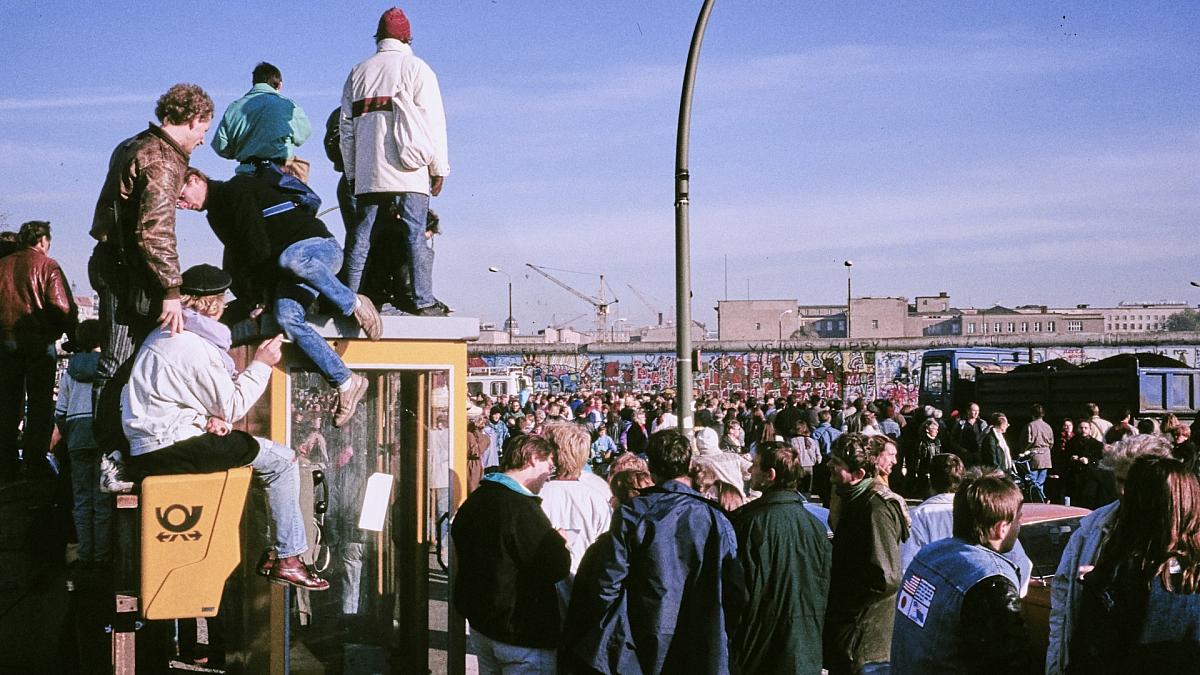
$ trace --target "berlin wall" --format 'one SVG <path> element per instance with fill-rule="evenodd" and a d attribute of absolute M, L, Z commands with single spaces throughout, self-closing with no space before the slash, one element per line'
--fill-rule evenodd
<path fill-rule="evenodd" d="M 705 392 L 725 394 L 739 391 L 761 396 L 767 394 L 813 394 L 846 400 L 856 397 L 891 399 L 901 405 L 917 402 L 921 359 L 926 350 L 968 344 L 932 344 L 894 348 L 882 339 L 875 345 L 852 346 L 771 344 L 726 346 L 719 343 L 700 343 L 699 371 L 695 375 L 695 386 Z M 621 353 L 607 353 L 616 346 L 521 346 L 521 354 L 503 353 L 505 345 L 471 346 L 471 366 L 521 367 L 538 388 L 567 392 L 603 389 L 654 391 L 676 386 L 676 360 L 674 352 L 655 352 L 663 345 L 642 344 L 646 351 L 637 353 L 638 343 L 621 343 Z M 1018 345 L 1008 341 L 984 343 L 971 342 L 969 346 L 1000 346 L 1027 354 L 1036 362 L 1060 358 L 1079 365 L 1122 353 L 1153 352 L 1174 358 L 1193 366 L 1200 362 L 1200 340 L 1171 345 L 1160 338 L 1161 344 L 1140 344 L 1135 340 L 1105 340 L 1114 344 Z"/>

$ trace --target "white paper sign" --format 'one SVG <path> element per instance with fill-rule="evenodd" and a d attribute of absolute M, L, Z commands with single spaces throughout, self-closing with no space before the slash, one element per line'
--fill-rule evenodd
<path fill-rule="evenodd" d="M 385 473 L 374 473 L 368 480 L 359 519 L 358 528 L 377 532 L 382 531 L 387 515 L 393 481 L 393 475 Z"/>

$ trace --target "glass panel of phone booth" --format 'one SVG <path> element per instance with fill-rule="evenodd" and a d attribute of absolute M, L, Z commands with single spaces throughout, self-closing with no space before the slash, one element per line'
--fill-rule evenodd
<path fill-rule="evenodd" d="M 403 642 L 405 603 L 426 598 L 445 601 L 448 593 L 443 565 L 448 565 L 448 546 L 439 548 L 449 505 L 449 371 L 365 371 L 371 386 L 350 423 L 339 429 L 331 425 L 337 394 L 316 372 L 292 371 L 290 442 L 314 474 L 314 522 L 319 543 L 311 552 L 314 566 L 332 584 L 329 591 L 298 596 L 291 643 L 292 666 L 308 672 L 386 672 Z M 376 472 L 393 476 L 384 527 L 378 532 L 358 527 L 369 478 Z M 414 536 L 429 545 L 419 572 L 429 585 L 423 593 L 399 593 L 397 577 L 404 569 L 401 541 Z M 424 632 L 430 628 L 445 630 L 445 611 L 417 612 L 439 626 L 406 627 Z M 404 464 L 423 454 L 420 476 L 404 476 Z M 408 488 L 417 491 L 419 507 L 410 509 L 400 502 Z"/>

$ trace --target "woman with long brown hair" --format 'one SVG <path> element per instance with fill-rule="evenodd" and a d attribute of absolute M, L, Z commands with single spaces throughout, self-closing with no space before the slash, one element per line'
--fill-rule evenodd
<path fill-rule="evenodd" d="M 1157 673 L 1193 673 L 1200 662 L 1200 480 L 1181 462 L 1170 457 L 1146 456 L 1138 458 L 1129 472 L 1115 528 L 1094 569 L 1086 575 L 1078 628 L 1072 642 L 1068 673 L 1125 673 L 1137 671 Z"/>

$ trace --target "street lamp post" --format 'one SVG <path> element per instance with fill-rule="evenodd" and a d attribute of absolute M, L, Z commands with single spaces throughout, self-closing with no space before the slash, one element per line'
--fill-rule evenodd
<path fill-rule="evenodd" d="M 676 318 L 677 395 L 676 402 L 679 430 L 689 438 L 693 438 L 693 362 L 691 336 L 691 287 L 689 213 L 689 187 L 690 177 L 688 165 L 690 128 L 693 88 L 702 42 L 714 0 L 704 0 L 692 36 L 684 73 L 677 128 L 675 174 Z"/>
<path fill-rule="evenodd" d="M 851 336 L 851 270 L 853 266 L 853 262 L 849 260 L 843 261 L 847 271 L 847 302 L 846 325 L 846 336 L 848 340 Z"/>
<path fill-rule="evenodd" d="M 513 344 L 514 332 L 514 327 L 515 323 L 513 315 L 513 304 L 512 280 L 510 275 L 500 268 L 493 266 L 488 268 L 488 272 L 504 274 L 508 281 L 508 317 L 506 322 L 506 326 L 509 338 L 509 345 Z"/>
<path fill-rule="evenodd" d="M 791 308 L 780 313 L 777 319 L 778 324 L 779 328 L 779 342 L 783 342 L 782 319 L 784 316 L 793 312 Z"/>

